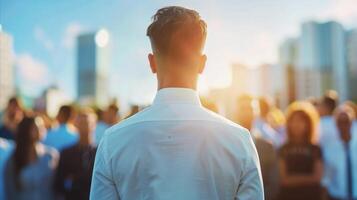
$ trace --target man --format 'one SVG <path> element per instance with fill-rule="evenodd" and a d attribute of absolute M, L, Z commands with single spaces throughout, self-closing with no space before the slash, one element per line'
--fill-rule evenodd
<path fill-rule="evenodd" d="M 63 197 L 67 200 L 85 200 L 89 199 L 89 195 L 91 179 L 96 149 L 94 145 L 93 146 L 92 136 L 95 129 L 96 121 L 96 117 L 94 112 L 89 109 L 84 109 L 86 110 L 81 111 L 76 122 L 76 126 L 78 130 L 79 136 L 79 141 L 74 145 L 63 150 L 61 153 L 59 164 L 56 174 L 55 179 L 55 191 L 59 197 Z"/>
<path fill-rule="evenodd" d="M 3 124 L 0 128 L 0 138 L 2 138 L 10 140 L 14 140 L 15 138 L 15 134 L 14 134 L 18 124 L 19 124 L 22 119 L 24 115 L 24 111 L 23 110 L 20 102 L 18 98 L 14 97 L 8 101 L 8 104 L 5 110 L 4 115 L 2 119 L 3 120 Z"/>
<path fill-rule="evenodd" d="M 327 148 L 323 149 L 323 153 L 325 168 L 325 175 L 323 183 L 327 189 L 331 200 L 357 200 L 357 174 L 355 169 L 357 169 L 357 143 L 356 130 L 352 130 L 352 123 L 356 118 L 356 114 L 352 108 L 345 104 L 339 107 L 338 107 L 335 113 L 335 118 L 339 136 L 339 139 L 330 141 L 326 144 Z"/>
<path fill-rule="evenodd" d="M 61 107 L 60 108 L 58 114 L 56 118 L 59 124 L 58 127 L 55 128 L 49 131 L 43 143 L 47 145 L 55 148 L 59 151 L 74 144 L 78 141 L 78 135 L 74 127 L 73 126 L 73 121 L 75 117 L 75 111 L 73 107 L 69 105 L 65 105 Z"/>
<path fill-rule="evenodd" d="M 255 107 L 255 100 L 251 96 L 247 95 L 243 95 L 238 98 L 237 107 L 237 116 L 238 123 L 248 130 L 250 130 L 253 135 L 253 139 L 256 146 L 260 161 L 264 186 L 265 200 L 272 200 L 276 199 L 278 193 L 279 187 L 279 178 L 278 161 L 275 149 L 271 142 L 261 137 L 259 130 L 253 128 L 253 124 L 255 116 L 259 113 Z"/>
<path fill-rule="evenodd" d="M 258 100 L 259 110 L 259 116 L 254 122 L 254 129 L 258 131 L 260 135 L 258 136 L 270 142 L 274 145 L 275 148 L 279 148 L 282 145 L 283 141 L 278 137 L 280 136 L 278 132 L 274 129 L 272 127 L 268 122 L 267 118 L 272 106 L 270 101 L 268 98 L 264 97 L 260 97 Z"/>
<path fill-rule="evenodd" d="M 144 199 L 196 200 L 201 199 L 209 200 L 240 199 L 260 200 L 264 198 L 259 162 L 252 138 L 247 130 L 234 123 L 207 110 L 202 107 L 196 90 L 198 74 L 202 73 L 205 65 L 206 57 L 202 52 L 206 36 L 206 25 L 197 12 L 181 7 L 173 6 L 159 9 L 153 18 L 153 22 L 148 28 L 147 33 L 151 42 L 153 53 L 148 56 L 152 72 L 156 73 L 158 81 L 158 91 L 152 105 L 117 125 L 108 129 L 99 146 L 94 167 L 91 190 L 91 199 L 119 199 L 123 200 Z"/>
<path fill-rule="evenodd" d="M 322 98 L 319 102 L 317 107 L 320 115 L 319 138 L 318 139 L 321 146 L 321 148 L 325 148 L 328 143 L 339 138 L 336 127 L 335 120 L 333 116 L 333 113 L 338 103 L 338 96 L 336 92 L 334 91 L 328 91 Z"/>
<path fill-rule="evenodd" d="M 107 108 L 102 114 L 102 119 L 98 119 L 98 121 L 95 132 L 95 144 L 98 146 L 104 134 L 105 130 L 119 122 L 119 109 L 117 105 L 116 104 L 112 104 L 107 107 Z"/>

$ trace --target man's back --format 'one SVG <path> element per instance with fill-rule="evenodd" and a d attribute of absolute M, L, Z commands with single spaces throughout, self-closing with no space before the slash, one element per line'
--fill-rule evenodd
<path fill-rule="evenodd" d="M 193 90 L 187 89 L 171 89 L 160 89 L 152 106 L 108 130 L 101 143 L 98 150 L 92 181 L 91 199 L 223 199 L 252 199 L 256 200 L 263 199 L 262 183 L 257 154 L 252 140 L 248 131 L 225 119 L 201 107 L 197 94 Z"/>

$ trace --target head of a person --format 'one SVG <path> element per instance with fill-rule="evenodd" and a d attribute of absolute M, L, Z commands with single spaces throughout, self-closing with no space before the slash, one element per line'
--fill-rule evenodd
<path fill-rule="evenodd" d="M 20 101 L 17 97 L 13 97 L 9 99 L 6 109 L 6 116 L 9 121 L 16 122 L 14 121 L 18 122 L 21 121 L 22 118 L 24 113 L 23 112 L 22 106 Z"/>
<path fill-rule="evenodd" d="M 117 123 L 119 120 L 119 107 L 117 105 L 113 104 L 112 104 L 108 106 L 106 110 L 103 114 L 103 118 L 106 124 L 107 123 L 109 125 L 113 125 Z"/>
<path fill-rule="evenodd" d="M 34 116 L 29 117 L 24 117 L 18 125 L 15 138 L 16 144 L 14 155 L 16 182 L 17 188 L 21 187 L 19 184 L 19 174 L 23 168 L 27 166 L 31 161 L 31 153 L 36 152 L 35 147 L 37 143 L 41 140 L 46 133 L 46 129 L 42 118 Z"/>
<path fill-rule="evenodd" d="M 72 123 L 75 118 L 75 110 L 73 106 L 69 105 L 62 105 L 59 110 L 56 118 L 59 124 L 63 124 Z"/>
<path fill-rule="evenodd" d="M 249 95 L 242 95 L 238 97 L 236 109 L 236 116 L 238 124 L 249 130 L 251 130 L 254 119 L 256 115 L 256 110 L 257 104 L 253 97 Z"/>
<path fill-rule="evenodd" d="M 268 113 L 267 117 L 267 121 L 273 128 L 278 129 L 285 126 L 285 123 L 286 121 L 284 113 L 279 109 L 275 107 L 274 108 L 273 107 L 269 113 Z"/>
<path fill-rule="evenodd" d="M 322 98 L 320 101 L 320 103 L 318 105 L 318 109 L 320 116 L 329 116 L 333 115 L 333 113 L 338 103 L 338 96 L 337 92 L 333 91 L 328 91 Z"/>
<path fill-rule="evenodd" d="M 263 117 L 261 118 L 266 119 L 269 112 L 270 112 L 272 105 L 271 100 L 267 97 L 261 97 L 258 99 L 259 105 L 260 117 Z"/>
<path fill-rule="evenodd" d="M 317 126 L 318 120 L 318 114 L 315 108 L 311 103 L 305 102 L 294 102 L 288 107 L 286 125 L 287 132 L 288 142 L 297 143 L 302 143 L 306 144 L 315 142 L 316 137 Z"/>
<path fill-rule="evenodd" d="M 350 141 L 351 137 L 351 130 L 353 122 L 356 118 L 356 114 L 353 108 L 347 104 L 343 104 L 337 108 L 334 114 L 337 128 L 340 134 L 340 138 L 345 142 L 346 142 Z"/>
<path fill-rule="evenodd" d="M 203 72 L 206 60 L 206 56 L 202 53 L 204 46 L 207 32 L 206 24 L 201 18 L 198 12 L 183 7 L 175 6 L 160 8 L 153 17 L 153 21 L 147 29 L 147 35 L 150 39 L 152 51 L 148 56 L 152 72 L 156 73 L 160 87 L 196 87 L 197 78 L 199 74 Z"/>
<path fill-rule="evenodd" d="M 96 114 L 92 109 L 88 108 L 84 108 L 77 115 L 75 124 L 78 131 L 80 137 L 83 138 L 90 139 L 90 138 L 95 130 L 97 118 Z"/>

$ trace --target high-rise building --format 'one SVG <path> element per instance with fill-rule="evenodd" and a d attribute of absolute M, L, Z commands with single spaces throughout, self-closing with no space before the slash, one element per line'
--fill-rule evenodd
<path fill-rule="evenodd" d="M 7 104 L 8 100 L 14 93 L 15 88 L 14 85 L 14 73 L 13 52 L 13 41 L 12 37 L 1 29 L 1 24 L 0 26 L 0 112 L 4 109 Z"/>
<path fill-rule="evenodd" d="M 296 80 L 297 98 L 301 99 L 309 97 L 322 95 L 326 90 L 333 89 L 339 92 L 342 101 L 348 98 L 347 68 L 346 61 L 345 32 L 341 24 L 333 21 L 321 23 L 311 21 L 309 22 L 303 23 L 301 35 L 299 41 L 298 65 L 296 69 Z"/>
<path fill-rule="evenodd" d="M 347 50 L 347 63 L 348 67 L 349 91 L 349 99 L 353 100 L 357 102 L 357 29 L 356 29 L 349 31 L 347 34 L 347 44 L 346 42 Z"/>
<path fill-rule="evenodd" d="M 87 33 L 79 35 L 77 39 L 77 59 L 78 73 L 77 77 L 78 85 L 77 87 L 78 91 L 78 97 L 79 101 L 83 104 L 95 104 L 99 106 L 103 106 L 108 103 L 109 98 L 108 93 L 109 88 L 108 85 L 109 56 L 109 35 L 108 30 L 102 29 L 97 32 L 93 33 Z"/>
<path fill-rule="evenodd" d="M 298 48 L 299 40 L 295 38 L 289 38 L 282 43 L 279 48 L 279 64 L 281 65 L 283 73 L 283 77 L 282 92 L 279 99 L 281 107 L 285 107 L 295 100 L 296 98 L 296 88 L 295 73 L 297 65 L 298 59 Z"/>
<path fill-rule="evenodd" d="M 286 106 L 285 99 L 281 98 L 285 95 L 285 90 L 286 84 L 281 84 L 286 81 L 285 80 L 285 70 L 283 66 L 282 65 L 274 64 L 265 64 L 260 66 L 260 67 L 256 69 L 256 76 L 258 79 L 254 78 L 252 79 L 258 82 L 259 82 L 259 87 L 258 94 L 261 96 L 265 96 L 269 97 L 273 99 L 276 106 L 280 107 L 284 107 Z"/>

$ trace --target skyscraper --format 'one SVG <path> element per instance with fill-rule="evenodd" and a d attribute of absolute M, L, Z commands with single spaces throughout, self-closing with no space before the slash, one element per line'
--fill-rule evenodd
<path fill-rule="evenodd" d="M 356 29 L 349 31 L 347 34 L 347 63 L 348 67 L 349 91 L 349 99 L 356 101 L 357 101 L 357 29 Z"/>
<path fill-rule="evenodd" d="M 282 88 L 283 91 L 280 97 L 280 102 L 282 107 L 286 107 L 288 105 L 296 99 L 296 83 L 295 79 L 296 73 L 295 75 L 298 59 L 298 53 L 299 47 L 298 49 L 299 40 L 295 38 L 290 38 L 288 39 L 287 39 L 280 45 L 279 50 L 279 63 L 282 67 L 284 79 L 282 84 L 284 88 Z"/>
<path fill-rule="evenodd" d="M 93 33 L 86 33 L 78 36 L 77 41 L 77 59 L 78 73 L 77 77 L 78 85 L 77 87 L 78 91 L 78 97 L 79 101 L 83 104 L 95 104 L 99 106 L 103 106 L 107 103 L 108 99 L 108 81 L 109 59 L 109 35 L 108 30 L 102 29 L 97 32 Z"/>
<path fill-rule="evenodd" d="M 13 46 L 13 42 L 12 37 L 1 29 L 1 24 L 0 27 L 0 111 L 4 109 L 6 105 L 9 98 L 13 95 L 14 95 L 14 79 Z"/>
<path fill-rule="evenodd" d="M 318 96 L 323 94 L 326 90 L 333 89 L 339 92 L 341 100 L 346 100 L 348 97 L 347 70 L 346 59 L 345 36 L 345 32 L 341 24 L 333 21 L 321 23 L 311 21 L 302 24 L 302 30 L 299 42 L 299 54 L 298 65 L 296 73 L 296 80 L 297 98 L 306 98 L 310 96 Z"/>

